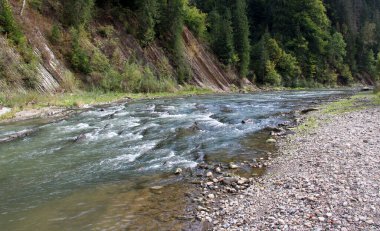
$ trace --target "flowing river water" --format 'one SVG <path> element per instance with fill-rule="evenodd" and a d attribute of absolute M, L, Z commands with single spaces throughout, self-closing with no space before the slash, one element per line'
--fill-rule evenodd
<path fill-rule="evenodd" d="M 123 104 L 100 108 L 93 108 L 81 111 L 63 120 L 52 122 L 48 122 L 41 119 L 0 125 L 0 138 L 28 129 L 35 129 L 34 133 L 22 139 L 0 144 L 0 230 L 138 230 L 179 229 L 183 222 L 172 214 L 179 214 L 187 207 L 183 197 L 189 189 L 181 178 L 172 174 L 176 168 L 193 168 L 203 161 L 222 162 L 256 158 L 260 154 L 260 142 L 265 143 L 265 139 L 253 141 L 255 134 L 267 126 L 274 126 L 288 120 L 292 111 L 313 106 L 339 96 L 344 96 L 352 92 L 343 90 L 317 90 L 313 91 L 293 91 L 250 94 L 214 95 L 164 99 L 139 100 Z M 149 189 L 155 185 L 168 185 L 157 193 Z"/>

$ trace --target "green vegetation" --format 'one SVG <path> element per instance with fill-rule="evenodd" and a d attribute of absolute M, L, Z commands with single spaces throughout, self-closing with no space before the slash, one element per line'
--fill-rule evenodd
<path fill-rule="evenodd" d="M 191 83 L 193 73 L 184 53 L 183 28 L 188 27 L 198 39 L 210 47 L 226 70 L 236 72 L 240 78 L 247 78 L 253 82 L 264 87 L 290 87 L 294 88 L 348 85 L 354 82 L 356 76 L 370 83 L 380 80 L 380 3 L 372 0 L 289 0 L 285 1 L 273 0 L 133 0 L 129 1 L 107 0 L 64 0 L 54 1 L 32 0 L 27 3 L 27 8 L 37 14 L 48 15 L 51 20 L 41 31 L 45 32 L 54 54 L 71 69 L 57 78 L 64 91 L 78 90 L 126 93 L 140 93 L 173 92 L 181 85 Z M 15 13 L 20 2 L 5 0 L 0 0 L 0 35 L 5 48 L 0 51 L 0 88 L 9 89 L 17 85 L 22 91 L 37 88 L 38 60 L 28 42 L 27 33 L 32 33 L 21 26 L 22 17 Z M 13 49 L 19 54 L 20 59 L 9 61 Z"/>
<path fill-rule="evenodd" d="M 17 45 L 20 45 L 24 44 L 26 39 L 17 23 L 16 22 L 13 16 L 12 8 L 8 0 L 0 0 L 0 32 L 4 34 L 7 34 L 9 39 L 14 43 Z"/>
<path fill-rule="evenodd" d="M 158 98 L 160 98 L 183 96 L 189 96 L 194 95 L 209 94 L 213 93 L 211 90 L 198 88 L 190 85 L 185 85 L 182 90 L 174 92 L 139 93 L 106 92 L 102 91 L 76 91 L 71 93 L 55 94 L 56 95 L 38 93 L 34 91 L 30 91 L 22 94 L 4 93 L 0 93 L 0 105 L 12 108 L 12 111 L 1 116 L 0 120 L 10 119 L 13 118 L 18 111 L 30 109 L 36 109 L 51 106 L 74 108 L 81 107 L 85 105 L 94 105 L 105 104 L 128 99 Z"/>
<path fill-rule="evenodd" d="M 340 100 L 332 103 L 330 103 L 323 108 L 322 112 L 328 114 L 339 114 L 347 112 L 355 111 L 364 109 L 371 106 L 380 105 L 380 95 L 379 93 L 375 94 L 367 93 L 362 93 L 352 97 L 349 99 Z"/>
<path fill-rule="evenodd" d="M 296 128 L 296 132 L 299 133 L 307 133 L 319 127 L 319 122 L 316 117 L 310 116 L 311 117 L 307 117 L 303 123 Z"/>

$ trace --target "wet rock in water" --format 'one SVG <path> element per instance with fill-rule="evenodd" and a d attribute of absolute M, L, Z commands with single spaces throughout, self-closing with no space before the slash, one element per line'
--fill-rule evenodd
<path fill-rule="evenodd" d="M 213 177 L 213 173 L 211 172 L 207 172 L 206 176 L 210 178 L 212 178 Z"/>
<path fill-rule="evenodd" d="M 175 172 L 176 175 L 178 175 L 182 174 L 183 170 L 181 168 L 177 168 Z"/>
<path fill-rule="evenodd" d="M 204 169 L 208 169 L 210 167 L 205 163 L 200 163 L 199 165 L 198 163 L 198 168 Z"/>
<path fill-rule="evenodd" d="M 28 129 L 30 130 L 26 130 L 19 132 L 17 132 L 4 138 L 0 139 L 0 143 L 3 143 L 13 141 L 17 139 L 25 138 L 26 137 L 38 131 L 36 130 L 38 129 Z"/>
<path fill-rule="evenodd" d="M 252 123 L 255 122 L 251 119 L 246 119 L 241 121 L 242 124 Z"/>
<path fill-rule="evenodd" d="M 113 126 L 110 124 L 106 124 L 103 129 L 107 129 Z"/>
<path fill-rule="evenodd" d="M 267 138 L 266 143 L 276 143 L 277 141 L 275 139 L 271 138 L 269 139 L 268 140 Z"/>
<path fill-rule="evenodd" d="M 317 111 L 320 109 L 316 108 L 307 108 L 309 109 L 305 109 L 301 111 L 301 114 L 306 114 L 313 111 Z"/>
<path fill-rule="evenodd" d="M 86 134 L 84 133 L 80 134 L 74 141 L 76 143 L 83 141 L 86 139 Z"/>
<path fill-rule="evenodd" d="M 153 190 L 159 190 L 163 189 L 163 186 L 154 186 L 149 189 Z"/>
<path fill-rule="evenodd" d="M 234 110 L 229 107 L 225 106 L 224 105 L 221 109 L 221 112 L 226 113 L 232 113 L 233 111 Z"/>
<path fill-rule="evenodd" d="M 235 169 L 239 168 L 239 166 L 232 162 L 230 163 L 229 164 L 229 168 L 231 169 Z"/>
<path fill-rule="evenodd" d="M 265 131 L 277 133 L 284 132 L 284 129 L 280 127 L 279 128 L 277 127 L 267 127 L 263 130 Z"/>
<path fill-rule="evenodd" d="M 363 92 L 370 91 L 373 89 L 369 87 L 363 87 L 361 90 Z"/>
<path fill-rule="evenodd" d="M 193 131 L 197 131 L 201 130 L 197 122 L 193 122 L 195 123 L 190 127 L 189 126 L 189 130 Z"/>

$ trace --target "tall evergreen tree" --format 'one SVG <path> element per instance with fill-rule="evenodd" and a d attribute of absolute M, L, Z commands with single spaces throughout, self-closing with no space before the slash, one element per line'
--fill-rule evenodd
<path fill-rule="evenodd" d="M 158 8 L 157 1 L 155 0 L 141 0 L 139 1 L 138 2 L 138 15 L 140 23 L 139 30 L 139 38 L 142 44 L 142 45 L 146 46 L 147 45 L 155 39 L 155 27 L 157 22 L 158 14 Z"/>
<path fill-rule="evenodd" d="M 247 15 L 247 9 L 246 0 L 236 0 L 233 15 L 234 40 L 235 48 L 239 58 L 239 62 L 238 66 L 240 75 L 242 77 L 247 77 L 250 61 L 250 52 L 249 29 L 249 25 Z"/>
<path fill-rule="evenodd" d="M 93 15 L 93 12 L 95 4 L 95 0 L 66 0 L 62 1 L 64 8 L 63 17 L 63 21 L 69 26 L 75 26 L 84 25 L 88 23 L 91 19 Z"/>
<path fill-rule="evenodd" d="M 230 10 L 226 7 L 221 7 L 221 10 L 215 9 L 210 13 L 210 25 L 211 23 L 210 34 L 211 46 L 213 50 L 219 58 L 225 65 L 231 65 L 234 61 L 234 49 L 233 32 L 231 14 Z"/>

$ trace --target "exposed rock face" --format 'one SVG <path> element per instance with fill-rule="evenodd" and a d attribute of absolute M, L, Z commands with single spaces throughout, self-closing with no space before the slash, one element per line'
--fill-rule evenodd
<path fill-rule="evenodd" d="M 234 72 L 224 70 L 221 65 L 216 58 L 212 53 L 208 51 L 207 47 L 200 43 L 189 30 L 188 28 L 184 28 L 183 37 L 185 45 L 185 55 L 186 59 L 189 64 L 193 74 L 193 83 L 201 87 L 208 88 L 217 91 L 230 91 L 230 86 L 236 82 L 238 78 Z"/>

